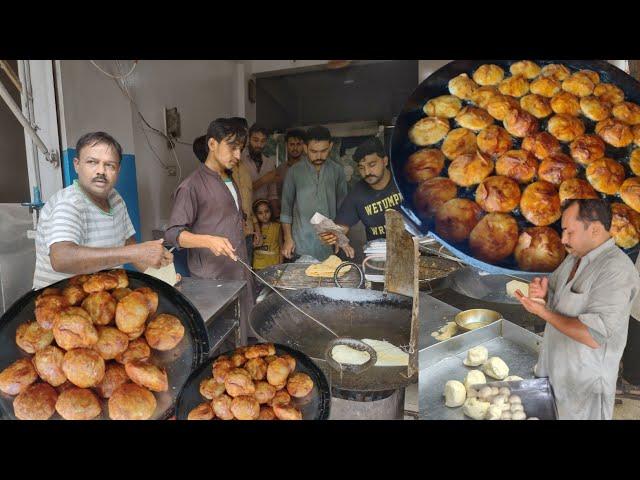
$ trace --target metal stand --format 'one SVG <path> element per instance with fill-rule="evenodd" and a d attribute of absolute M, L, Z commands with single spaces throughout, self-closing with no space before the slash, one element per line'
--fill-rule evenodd
<path fill-rule="evenodd" d="M 197 279 L 186 277 L 175 287 L 190 300 L 203 317 L 209 338 L 210 347 L 209 356 L 215 353 L 226 342 L 232 339 L 236 347 L 247 344 L 248 325 L 242 322 L 240 296 L 247 283 L 243 281 L 228 281 Z"/>

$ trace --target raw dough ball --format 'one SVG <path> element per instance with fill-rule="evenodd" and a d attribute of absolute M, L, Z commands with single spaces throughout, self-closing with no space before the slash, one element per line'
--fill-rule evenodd
<path fill-rule="evenodd" d="M 506 399 L 508 399 L 511 394 L 510 389 L 506 387 L 501 387 L 499 390 L 499 394 L 505 396 Z"/>
<path fill-rule="evenodd" d="M 486 387 L 482 387 L 479 391 L 479 395 L 478 396 L 480 399 L 487 400 L 492 396 L 492 388 L 488 386 L 484 386 Z"/>
<path fill-rule="evenodd" d="M 488 409 L 485 418 L 487 420 L 500 420 L 502 415 L 502 410 L 500 406 L 496 405 L 491 405 Z"/>
<path fill-rule="evenodd" d="M 464 402 L 463 409 L 463 413 L 469 417 L 476 420 L 480 420 L 485 417 L 490 406 L 489 402 L 485 402 L 480 400 L 476 398 L 469 398 Z"/>
<path fill-rule="evenodd" d="M 491 387 L 491 396 L 497 396 L 499 393 L 499 388 L 497 387 Z"/>
<path fill-rule="evenodd" d="M 445 398 L 445 405 L 448 407 L 458 407 L 464 404 L 466 397 L 466 391 L 465 387 L 461 382 L 454 380 L 446 381 L 444 394 Z"/>
<path fill-rule="evenodd" d="M 479 366 L 486 362 L 488 357 L 488 350 L 483 346 L 478 346 L 470 349 L 467 353 L 467 357 L 463 361 L 464 364 L 468 366 Z"/>
<path fill-rule="evenodd" d="M 513 404 L 516 403 L 521 404 L 522 402 L 520 396 L 514 394 L 509 397 L 509 402 Z"/>
<path fill-rule="evenodd" d="M 456 334 L 457 330 L 457 326 L 455 322 L 451 321 L 452 322 L 448 322 L 436 332 L 432 332 L 431 335 L 433 337 L 437 340 L 440 341 L 446 340 L 450 338 Z"/>
<path fill-rule="evenodd" d="M 509 368 L 506 364 L 501 358 L 497 357 L 491 357 L 483 366 L 483 371 L 488 375 L 496 379 L 501 380 L 508 376 L 509 372 Z"/>
<path fill-rule="evenodd" d="M 507 397 L 506 397 L 503 395 L 497 395 L 493 397 L 491 401 L 492 405 L 496 405 L 502 407 L 507 401 Z"/>
<path fill-rule="evenodd" d="M 511 376 L 507 376 L 503 381 L 518 381 L 523 380 L 523 378 L 515 375 L 509 375 Z M 507 387 L 502 387 L 505 388 Z"/>
<path fill-rule="evenodd" d="M 465 378 L 464 385 L 468 389 L 473 385 L 486 384 L 486 377 L 481 371 L 477 370 L 473 370 L 469 372 Z"/>
<path fill-rule="evenodd" d="M 523 408 L 522 404 L 518 403 L 512 403 L 510 407 L 511 412 L 514 413 L 520 411 L 520 412 L 524 412 L 524 408 Z"/>
<path fill-rule="evenodd" d="M 506 402 L 501 405 L 501 408 L 502 412 L 506 412 L 510 414 L 511 414 L 510 409 L 510 405 L 507 400 Z"/>
<path fill-rule="evenodd" d="M 501 420 L 512 420 L 512 415 L 510 411 L 504 411 L 501 416 Z"/>
<path fill-rule="evenodd" d="M 527 418 L 527 420 L 539 420 L 539 418 L 537 417 L 531 417 Z"/>
<path fill-rule="evenodd" d="M 524 420 L 526 419 L 526 415 L 525 413 L 521 411 L 518 411 L 512 414 L 512 420 Z"/>

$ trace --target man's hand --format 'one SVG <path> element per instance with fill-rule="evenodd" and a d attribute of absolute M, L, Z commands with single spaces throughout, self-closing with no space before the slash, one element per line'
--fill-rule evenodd
<path fill-rule="evenodd" d="M 336 245 L 338 238 L 338 237 L 335 233 L 329 232 L 325 232 L 319 234 L 320 239 L 326 244 L 331 245 Z"/>
<path fill-rule="evenodd" d="M 147 268 L 152 267 L 157 269 L 166 266 L 173 262 L 173 255 L 163 247 L 163 239 L 159 239 L 157 240 L 149 241 L 133 245 L 129 248 L 134 248 L 135 250 L 136 261 L 134 263 L 141 265 L 145 267 L 143 271 Z"/>
<path fill-rule="evenodd" d="M 548 278 L 546 277 L 541 278 L 537 277 L 529 284 L 529 298 L 534 298 L 545 299 L 547 295 L 548 291 Z"/>
<path fill-rule="evenodd" d="M 255 247 L 259 247 L 263 245 L 263 238 L 261 233 L 259 230 L 253 232 L 253 246 Z"/>
<path fill-rule="evenodd" d="M 531 313 L 546 321 L 546 315 L 549 311 L 545 304 L 543 300 L 539 297 L 527 298 L 518 288 L 515 292 L 517 298 L 525 309 L 530 313 Z"/>
<path fill-rule="evenodd" d="M 355 252 L 353 248 L 348 244 L 346 246 L 342 247 L 343 250 L 348 257 L 349 258 L 353 259 L 355 255 Z M 334 253 L 338 253 L 338 248 L 336 248 L 336 252 Z M 336 247 L 338 247 L 337 244 Z"/>
<path fill-rule="evenodd" d="M 295 242 L 291 239 L 285 239 L 284 244 L 281 250 L 283 256 L 288 259 L 291 259 L 295 250 Z"/>
<path fill-rule="evenodd" d="M 226 237 L 216 236 L 208 236 L 208 247 L 211 252 L 216 256 L 224 255 L 230 258 L 235 261 L 237 258 L 235 254 L 235 250 L 228 239 Z"/>

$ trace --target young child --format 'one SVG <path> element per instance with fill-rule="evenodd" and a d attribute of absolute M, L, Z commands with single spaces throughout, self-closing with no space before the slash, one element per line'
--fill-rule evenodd
<path fill-rule="evenodd" d="M 259 199 L 254 202 L 253 207 L 254 214 L 258 220 L 263 239 L 262 247 L 254 247 L 253 269 L 260 270 L 270 266 L 282 263 L 281 249 L 282 241 L 282 237 L 281 226 L 279 222 L 272 221 L 272 212 L 270 204 L 266 199 Z"/>

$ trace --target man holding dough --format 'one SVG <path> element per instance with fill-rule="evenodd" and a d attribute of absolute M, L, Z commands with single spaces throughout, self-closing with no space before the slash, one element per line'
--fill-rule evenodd
<path fill-rule="evenodd" d="M 601 199 L 582 199 L 572 201 L 565 206 L 562 217 L 562 241 L 569 254 L 558 268 L 547 278 L 535 278 L 530 285 L 528 298 L 518 290 L 516 294 L 524 308 L 547 322 L 535 374 L 542 377 L 548 376 L 556 395 L 559 419 L 612 419 L 619 363 L 625 346 L 630 309 L 640 289 L 640 277 L 629 257 L 617 247 L 609 232 L 612 216 L 609 204 Z M 547 300 L 544 304 L 534 299 Z"/>
<path fill-rule="evenodd" d="M 49 198 L 40 215 L 36 238 L 36 262 L 33 280 L 33 288 L 38 289 L 78 274 L 88 274 L 104 269 L 117 268 L 126 263 L 131 263 L 142 272 L 151 267 L 158 268 L 166 266 L 173 262 L 173 255 L 163 248 L 161 240 L 136 243 L 135 231 L 123 199 L 115 188 L 121 168 L 122 156 L 122 146 L 107 132 L 88 132 L 77 141 L 74 168 L 79 178 L 71 185 L 57 192 Z"/>

